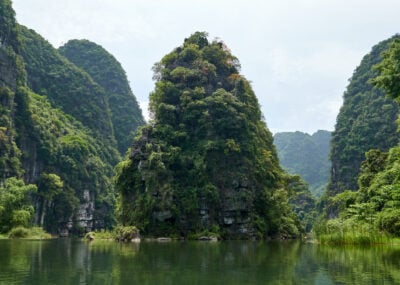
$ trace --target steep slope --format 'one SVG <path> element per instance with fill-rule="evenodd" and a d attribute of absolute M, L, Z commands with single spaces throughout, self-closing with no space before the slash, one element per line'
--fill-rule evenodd
<path fill-rule="evenodd" d="M 331 132 L 320 130 L 311 135 L 300 132 L 290 132 L 276 133 L 274 136 L 274 143 L 277 149 L 279 159 L 283 168 L 291 174 L 298 174 L 309 184 L 311 193 L 317 197 L 320 197 L 324 191 L 329 178 L 330 164 L 328 156 L 329 156 L 329 144 L 331 137 Z"/>
<path fill-rule="evenodd" d="M 0 3 L 0 47 L 4 48 L 5 47 L 9 47 L 15 51 L 17 51 L 19 43 L 18 42 L 18 36 L 14 10 L 13 9 L 10 0 L 1 0 Z"/>
<path fill-rule="evenodd" d="M 38 184 L 38 193 L 33 198 L 36 215 L 34 219 L 34 223 L 44 227 L 49 231 L 55 233 L 65 234 L 71 231 L 77 233 L 97 228 L 111 227 L 113 223 L 113 208 L 114 198 L 111 180 L 113 173 L 113 165 L 108 163 L 109 155 L 106 146 L 99 140 L 93 137 L 83 125 L 72 117 L 65 114 L 58 108 L 53 108 L 47 98 L 33 93 L 25 88 L 20 87 L 17 92 L 16 97 L 18 117 L 16 119 L 16 124 L 18 136 L 18 145 L 25 151 L 23 157 L 25 172 L 30 173 L 29 177 L 35 179 L 28 182 Z"/>
<path fill-rule="evenodd" d="M 17 145 L 15 140 L 16 136 L 15 124 L 14 120 L 15 114 L 15 94 L 18 83 L 24 82 L 25 78 L 25 73 L 21 58 L 15 53 L 18 49 L 18 36 L 16 27 L 15 14 L 11 6 L 11 2 L 7 0 L 0 0 L 0 185 L 7 177 L 18 176 L 22 175 L 22 166 L 20 160 L 21 156 L 21 152 Z"/>
<path fill-rule="evenodd" d="M 97 83 L 104 88 L 107 98 L 111 113 L 111 118 L 114 129 L 114 133 L 118 144 L 118 148 L 121 154 L 124 154 L 132 143 L 134 131 L 140 126 L 144 124 L 144 120 L 142 114 L 135 97 L 132 92 L 124 70 L 122 68 L 120 63 L 113 56 L 100 46 L 87 40 L 71 40 L 66 44 L 59 48 L 60 53 L 76 65 L 86 71 L 93 79 Z"/>
<path fill-rule="evenodd" d="M 383 238 L 390 236 L 400 237 L 400 146 L 398 143 L 387 152 L 383 152 L 377 149 L 369 150 L 366 154 L 366 158 L 361 164 L 360 173 L 357 178 L 358 182 L 358 189 L 356 192 L 350 191 L 346 191 L 330 198 L 328 206 L 334 210 L 339 211 L 338 218 L 327 221 L 319 227 L 320 236 L 326 234 L 340 236 L 348 236 L 352 237 L 361 236 L 361 242 L 365 243 L 369 241 L 373 243 L 381 242 Z M 389 98 L 393 99 L 398 104 L 400 100 L 400 40 L 395 36 L 389 50 L 383 53 L 383 60 L 375 67 L 376 75 L 372 82 L 385 91 Z"/>
<path fill-rule="evenodd" d="M 93 132 L 99 139 L 108 140 L 110 145 L 116 145 L 114 137 L 109 108 L 105 92 L 87 73 L 77 67 L 59 54 L 59 52 L 37 33 L 23 26 L 19 26 L 20 38 L 21 38 L 20 53 L 24 60 L 27 72 L 28 85 L 31 90 L 39 94 L 47 96 L 53 106 L 59 107 L 66 113 L 71 115 L 93 131 Z"/>
<path fill-rule="evenodd" d="M 384 41 L 373 47 L 371 52 L 362 59 L 360 66 L 356 69 L 344 94 L 344 101 L 337 118 L 335 129 L 332 136 L 330 155 L 332 163 L 331 176 L 327 194 L 331 196 L 346 190 L 357 190 L 357 178 L 361 163 L 365 158 L 364 153 L 371 149 L 379 149 L 382 151 L 386 151 L 391 147 L 397 144 L 399 137 L 396 121 L 398 114 L 398 107 L 393 100 L 386 98 L 384 93 L 380 90 L 373 87 L 369 80 L 376 76 L 377 71 L 371 67 L 381 61 L 381 52 L 387 49 L 389 44 L 393 38 L 398 38 L 398 35 L 392 38 Z"/>
<path fill-rule="evenodd" d="M 113 169 L 120 157 L 116 147 L 107 99 L 104 88 L 94 82 L 90 75 L 70 62 L 38 34 L 16 24 L 10 0 L 0 0 L 0 175 L 0 232 L 8 231 L 11 227 L 20 225 L 27 226 L 29 222 L 42 226 L 53 233 L 66 234 L 71 232 L 79 233 L 96 228 L 110 228 L 114 223 L 114 189 L 111 180 Z M 19 188 L 27 193 L 18 198 Z M 13 206 L 5 205 L 6 201 L 14 201 Z M 25 186 L 24 182 L 36 184 Z"/>
<path fill-rule="evenodd" d="M 150 97 L 150 107 L 153 117 L 151 124 L 146 126 L 135 139 L 129 159 L 118 165 L 117 186 L 120 193 L 120 218 L 123 224 L 137 225 L 146 235 L 158 235 L 189 236 L 194 234 L 214 232 L 228 238 L 251 238 L 276 235 L 293 236 L 299 234 L 298 221 L 287 202 L 287 192 L 284 188 L 283 172 L 279 165 L 271 134 L 262 120 L 258 101 L 249 83 L 239 72 L 239 61 L 232 55 L 223 42 L 217 41 L 209 42 L 205 33 L 197 32 L 185 40 L 182 46 L 175 49 L 154 66 L 156 86 Z"/>

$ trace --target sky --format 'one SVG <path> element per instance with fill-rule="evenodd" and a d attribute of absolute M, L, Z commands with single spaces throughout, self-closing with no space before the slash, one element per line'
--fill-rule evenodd
<path fill-rule="evenodd" d="M 207 31 L 211 40 L 218 38 L 224 42 L 241 63 L 241 73 L 251 82 L 268 126 L 273 133 L 287 131 L 301 131 L 311 134 L 320 129 L 333 130 L 342 100 L 343 93 L 354 70 L 359 64 L 363 56 L 369 52 L 374 45 L 400 32 L 400 0 L 57 0 L 12 0 L 18 23 L 37 31 L 56 48 L 73 39 L 87 39 L 101 45 L 116 57 L 126 71 L 132 89 L 146 117 L 149 93 L 154 89 L 151 67 L 168 53 L 183 43 L 184 39 L 197 31 Z"/>

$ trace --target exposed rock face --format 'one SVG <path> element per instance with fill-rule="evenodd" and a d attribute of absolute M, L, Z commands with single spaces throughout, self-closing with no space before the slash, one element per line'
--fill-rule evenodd
<path fill-rule="evenodd" d="M 201 193 L 196 202 L 197 208 L 193 214 L 199 218 L 197 220 L 203 228 L 209 228 L 213 225 L 217 224 L 226 231 L 226 236 L 233 239 L 250 238 L 256 238 L 257 231 L 254 225 L 254 206 L 252 205 L 254 197 L 254 186 L 251 186 L 247 177 L 242 175 L 242 178 L 232 178 L 218 195 L 220 195 L 220 200 L 217 204 L 210 202 L 210 197 Z M 145 187 L 145 183 L 148 175 L 149 167 L 149 161 L 151 154 L 148 148 L 151 143 L 151 134 L 144 128 L 142 137 L 133 143 L 131 157 L 141 174 L 142 187 Z M 157 224 L 167 223 L 168 224 L 178 222 L 181 232 L 188 232 L 193 231 L 193 217 L 182 215 L 177 221 L 176 212 L 169 208 L 162 210 L 155 210 L 151 211 L 152 220 Z M 159 191 L 153 190 L 152 195 L 156 203 L 163 203 L 163 198 Z M 150 191 L 150 188 L 142 188 L 142 191 Z M 221 179 L 225 179 L 222 172 L 220 173 Z M 140 199 L 137 195 L 134 199 Z"/>
<path fill-rule="evenodd" d="M 86 233 L 87 232 L 93 230 L 94 222 L 94 209 L 95 211 L 94 195 L 88 190 L 84 190 L 83 193 L 83 199 L 79 205 L 79 206 L 76 217 L 76 221 L 80 227 L 84 228 Z"/>

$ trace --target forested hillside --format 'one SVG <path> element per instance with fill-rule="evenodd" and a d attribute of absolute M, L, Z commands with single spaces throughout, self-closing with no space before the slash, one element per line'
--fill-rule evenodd
<path fill-rule="evenodd" d="M 316 226 L 316 230 L 322 237 L 328 234 L 330 238 L 343 240 L 343 237 L 360 235 L 365 241 L 380 242 L 388 235 L 400 236 L 400 146 L 398 143 L 387 152 L 374 148 L 366 152 L 366 159 L 361 163 L 360 174 L 357 178 L 358 186 L 358 191 L 346 191 L 329 198 L 327 213 L 335 211 L 340 213 L 338 218 L 325 221 Z M 374 67 L 375 75 L 371 83 L 380 88 L 380 92 L 385 92 L 388 96 L 387 100 L 395 100 L 390 102 L 400 103 L 400 42 L 397 36 L 391 39 L 392 43 L 384 41 L 386 47 L 390 45 L 390 50 L 383 53 L 383 61 Z M 382 112 L 381 116 L 385 118 L 386 114 Z"/>
<path fill-rule="evenodd" d="M 399 36 L 394 36 L 393 38 L 383 41 L 372 48 L 372 51 L 363 58 L 359 66 L 356 68 L 345 93 L 343 97 L 344 101 L 337 118 L 334 132 L 332 134 L 330 156 L 332 163 L 331 176 L 327 194 L 329 196 L 333 196 L 346 190 L 357 190 L 357 178 L 360 171 L 361 162 L 365 160 L 365 153 L 371 149 L 378 149 L 382 151 L 386 151 L 398 143 L 399 135 L 397 128 L 396 120 L 398 116 L 398 106 L 393 100 L 385 97 L 385 93 L 371 84 L 370 79 L 376 77 L 377 71 L 372 67 L 381 61 L 381 53 L 388 48 L 391 41 Z"/>
<path fill-rule="evenodd" d="M 299 174 L 309 185 L 311 193 L 316 197 L 320 197 L 324 191 L 329 178 L 330 165 L 329 156 L 329 145 L 331 137 L 331 132 L 320 130 L 311 135 L 300 132 L 288 132 L 276 133 L 274 136 L 274 143 L 277 149 L 279 159 L 283 168 L 291 174 Z"/>
<path fill-rule="evenodd" d="M 24 61 L 27 74 L 29 88 L 36 93 L 46 96 L 53 105 L 61 108 L 65 113 L 69 114 L 77 119 L 90 129 L 100 139 L 108 141 L 109 145 L 117 145 L 113 136 L 113 131 L 109 106 L 104 89 L 93 80 L 88 73 L 79 68 L 65 58 L 52 46 L 47 41 L 34 31 L 22 26 L 18 27 L 20 38 L 20 54 Z"/>
<path fill-rule="evenodd" d="M 6 232 L 13 227 L 35 224 L 43 227 L 50 232 L 59 234 L 80 233 L 95 228 L 106 228 L 114 225 L 114 188 L 111 180 L 114 166 L 120 159 L 120 155 L 116 147 L 118 142 L 114 136 L 114 129 L 106 90 L 87 73 L 69 61 L 39 35 L 32 30 L 18 25 L 10 1 L 0 0 L 0 164 L 0 232 Z M 127 137 L 131 136 L 132 126 L 127 122 L 130 131 L 126 133 Z M 141 113 L 135 113 L 135 118 L 141 118 Z M 125 76 L 120 81 L 127 80 Z M 141 112 L 137 109 L 131 112 Z"/>
<path fill-rule="evenodd" d="M 272 136 L 263 121 L 257 99 L 248 81 L 239 73 L 240 67 L 238 59 L 234 57 L 222 41 L 209 41 L 205 33 L 198 32 L 192 35 L 154 66 L 155 89 L 150 96 L 150 108 L 153 118 L 151 123 L 145 127 L 135 139 L 129 158 L 118 166 L 117 187 L 120 194 L 119 217 L 124 225 L 137 225 L 145 235 L 162 236 L 186 236 L 213 233 L 228 238 L 248 238 L 272 236 L 294 237 L 301 231 L 298 219 L 290 209 L 284 172 L 280 168 Z"/>
<path fill-rule="evenodd" d="M 93 79 L 97 83 L 104 88 L 111 113 L 111 120 L 114 128 L 114 132 L 120 153 L 125 154 L 133 139 L 133 135 L 137 128 L 145 123 L 142 114 L 135 97 L 132 92 L 124 70 L 119 62 L 109 53 L 102 47 L 94 43 L 87 40 L 71 40 L 66 44 L 59 48 L 60 53 L 67 58 L 77 66 L 81 68 L 89 74 Z"/>

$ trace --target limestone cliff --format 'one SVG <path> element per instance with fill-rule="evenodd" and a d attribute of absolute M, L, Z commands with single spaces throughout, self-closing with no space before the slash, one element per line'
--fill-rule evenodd
<path fill-rule="evenodd" d="M 96 83 L 90 75 L 69 61 L 37 33 L 17 24 L 10 0 L 0 0 L 0 188 L 8 177 L 24 178 L 25 183 L 37 184 L 37 191 L 29 196 L 34 207 L 33 224 L 42 226 L 48 231 L 65 235 L 72 232 L 79 234 L 97 228 L 110 228 L 115 224 L 114 209 L 115 196 L 112 182 L 113 168 L 120 158 L 114 133 L 106 92 L 103 87 Z M 131 136 L 127 131 L 126 136 Z"/>
<path fill-rule="evenodd" d="M 230 52 L 224 43 L 219 41 L 209 42 L 205 33 L 197 32 L 185 40 L 184 44 L 168 54 L 154 67 L 156 82 L 155 89 L 150 96 L 150 108 L 153 118 L 149 125 L 143 128 L 135 139 L 129 159 L 119 164 L 117 186 L 120 193 L 120 218 L 123 223 L 138 226 L 145 235 L 176 235 L 186 237 L 203 232 L 211 232 L 219 234 L 225 238 L 252 238 L 281 235 L 286 236 L 295 236 L 300 232 L 295 224 L 296 220 L 287 203 L 287 193 L 283 186 L 283 172 L 280 167 L 271 134 L 263 121 L 257 99 L 249 83 L 239 72 L 240 66 L 238 61 Z"/>

